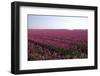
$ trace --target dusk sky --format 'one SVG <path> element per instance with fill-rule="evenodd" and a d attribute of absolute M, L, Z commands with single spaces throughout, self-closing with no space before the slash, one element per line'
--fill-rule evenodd
<path fill-rule="evenodd" d="M 89 29 L 87 28 L 88 26 L 88 18 L 86 17 L 80 17 L 76 16 L 78 17 L 66 16 L 67 17 L 61 16 L 50 16 L 36 15 L 29 15 L 27 16 L 28 20 L 28 29 Z"/>

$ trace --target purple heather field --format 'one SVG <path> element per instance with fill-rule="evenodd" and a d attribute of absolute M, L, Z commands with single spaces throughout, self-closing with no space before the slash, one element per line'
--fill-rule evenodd
<path fill-rule="evenodd" d="M 87 45 L 88 43 L 88 36 L 87 38 L 88 31 L 86 30 L 67 30 L 61 29 L 63 30 L 55 29 L 50 29 L 52 30 L 48 29 L 47 30 L 45 29 L 28 29 L 28 59 L 29 61 L 36 60 L 48 60 L 63 59 L 73 59 L 86 58 L 89 56 L 87 55 L 88 49 Z"/>

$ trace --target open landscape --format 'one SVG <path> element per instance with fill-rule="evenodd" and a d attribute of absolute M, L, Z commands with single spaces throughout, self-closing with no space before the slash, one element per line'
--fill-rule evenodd
<path fill-rule="evenodd" d="M 88 40 L 87 42 L 88 38 L 88 30 L 84 29 L 83 30 L 81 29 L 75 30 L 59 29 L 28 29 L 28 59 L 29 61 L 38 60 L 53 60 L 57 59 L 55 60 L 60 59 L 77 59 L 88 58 Z"/>

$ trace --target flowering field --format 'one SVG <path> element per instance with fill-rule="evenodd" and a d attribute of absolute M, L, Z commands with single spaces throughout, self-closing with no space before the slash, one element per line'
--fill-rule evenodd
<path fill-rule="evenodd" d="M 49 30 L 35 29 L 28 29 L 28 59 L 29 61 L 36 60 L 48 60 L 63 59 L 72 59 L 87 58 L 88 56 L 88 36 L 87 38 L 88 31 L 86 30 L 62 30 L 64 29 L 60 30 L 55 30 L 51 29 L 53 30 L 47 29 Z"/>

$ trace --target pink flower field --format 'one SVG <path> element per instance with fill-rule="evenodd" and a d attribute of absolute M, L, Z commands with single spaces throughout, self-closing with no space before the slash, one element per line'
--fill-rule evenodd
<path fill-rule="evenodd" d="M 29 61 L 38 60 L 53 60 L 57 59 L 55 60 L 60 59 L 72 59 L 87 58 L 88 56 L 88 31 L 86 30 L 67 30 L 61 29 L 63 30 L 57 29 L 46 29 L 48 30 L 44 29 L 28 29 L 28 59 Z"/>

